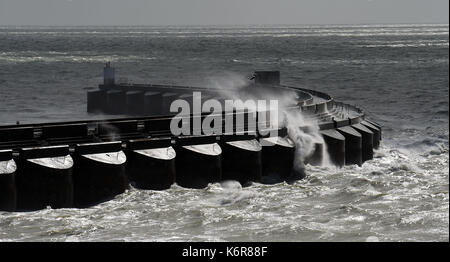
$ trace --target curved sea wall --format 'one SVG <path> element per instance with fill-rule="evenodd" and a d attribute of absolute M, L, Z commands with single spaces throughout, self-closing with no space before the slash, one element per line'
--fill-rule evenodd
<path fill-rule="evenodd" d="M 298 154 L 305 146 L 291 137 L 292 127 L 270 125 L 270 120 L 248 109 L 228 111 L 218 113 L 202 112 L 198 115 L 171 115 L 168 109 L 174 100 L 183 99 L 190 106 L 194 104 L 193 92 L 201 92 L 204 99 L 215 99 L 222 105 L 227 98 L 220 90 L 209 88 L 155 85 L 132 85 L 116 84 L 111 79 L 97 89 L 87 93 L 87 110 L 92 113 L 141 115 L 136 117 L 99 120 L 0 126 L 0 210 L 12 211 L 41 209 L 49 206 L 53 208 L 86 207 L 108 200 L 123 192 L 131 185 L 140 189 L 163 190 L 169 188 L 173 183 L 190 188 L 204 188 L 210 183 L 233 179 L 244 185 L 254 182 L 271 183 L 300 179 L 305 175 L 298 165 Z M 289 102 L 283 105 L 284 112 L 297 112 L 306 118 L 315 127 L 300 124 L 294 128 L 306 133 L 314 129 L 320 139 L 312 140 L 312 148 L 301 156 L 304 164 L 320 165 L 326 157 L 335 166 L 360 165 L 373 158 L 373 150 L 379 146 L 381 138 L 381 126 L 366 119 L 363 111 L 356 107 L 338 102 L 327 94 L 316 91 L 280 85 L 279 73 L 269 72 L 255 72 L 255 83 L 245 89 L 246 96 L 253 97 L 261 90 L 265 90 L 260 97 L 266 97 L 271 92 L 287 94 Z M 202 130 L 196 130 L 195 121 L 203 121 L 212 115 L 221 118 L 219 133 L 208 134 Z M 171 121 L 178 117 L 181 123 L 189 123 L 189 135 L 174 135 L 171 131 Z M 224 127 L 226 118 L 238 124 L 230 131 Z"/>

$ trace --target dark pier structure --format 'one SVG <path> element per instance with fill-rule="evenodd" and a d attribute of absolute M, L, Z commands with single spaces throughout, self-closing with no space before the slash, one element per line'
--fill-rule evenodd
<path fill-rule="evenodd" d="M 220 134 L 206 134 L 201 130 L 194 130 L 196 117 L 202 120 L 213 114 L 206 112 L 178 116 L 170 111 L 171 102 L 181 98 L 193 106 L 193 92 L 201 92 L 203 101 L 214 98 L 223 105 L 228 98 L 226 93 L 219 89 L 181 86 L 124 84 L 115 83 L 115 70 L 108 63 L 104 70 L 104 82 L 98 89 L 87 93 L 87 111 L 93 113 L 128 115 L 128 117 L 83 121 L 0 126 L 0 211 L 25 211 L 42 209 L 49 206 L 53 208 L 88 207 L 112 198 L 126 190 L 130 184 L 139 189 L 162 190 L 169 188 L 173 183 L 190 188 L 204 188 L 210 183 L 228 180 L 236 180 L 245 185 L 251 182 L 270 181 L 269 177 L 276 177 L 275 181 L 304 177 L 294 166 L 298 146 L 291 140 L 287 128 L 270 125 L 270 119 L 256 117 L 255 126 L 246 121 L 240 126 L 236 125 L 231 132 L 223 126 Z M 329 153 L 331 162 L 337 166 L 360 164 L 373 158 L 373 150 L 380 146 L 381 126 L 366 119 L 362 109 L 335 101 L 332 97 L 324 93 L 280 84 L 280 73 L 276 71 L 255 71 L 254 80 L 238 94 L 244 100 L 248 98 L 267 99 L 282 94 L 291 97 L 292 102 L 284 106 L 283 110 L 299 112 L 317 125 L 324 142 L 315 144 L 315 150 L 305 161 L 311 164 L 321 164 L 324 154 Z M 235 124 L 238 118 L 248 119 L 256 114 L 248 109 L 236 110 L 217 112 L 221 119 L 232 119 Z M 183 123 L 190 123 L 191 134 L 174 136 L 169 126 L 174 117 L 180 117 Z M 276 136 L 271 132 L 263 132 L 276 128 Z"/>

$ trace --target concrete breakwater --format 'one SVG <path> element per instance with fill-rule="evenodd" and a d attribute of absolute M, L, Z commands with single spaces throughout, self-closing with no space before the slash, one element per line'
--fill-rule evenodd
<path fill-rule="evenodd" d="M 166 109 L 175 99 L 182 98 L 189 100 L 193 91 L 204 92 L 205 97 L 221 99 L 223 95 L 215 89 L 153 85 L 116 85 L 110 74 L 105 74 L 105 83 L 97 90 L 88 92 L 87 110 L 91 112 L 103 112 L 111 114 L 126 114 L 143 115 L 138 117 L 103 120 L 0 126 L 0 210 L 15 211 L 43 209 L 49 206 L 53 208 L 88 207 L 123 193 L 130 184 L 139 189 L 165 190 L 175 183 L 187 188 L 204 188 L 210 183 L 226 180 L 236 180 L 245 185 L 251 182 L 269 183 L 302 178 L 305 174 L 295 169 L 296 145 L 289 137 L 286 128 L 277 129 L 276 136 L 261 135 L 261 127 L 267 127 L 266 119 L 256 119 L 256 125 L 252 126 L 247 122 L 229 132 L 223 128 L 221 135 L 207 135 L 173 136 L 169 126 L 174 116 Z M 324 147 L 333 164 L 338 166 L 360 164 L 373 158 L 373 149 L 378 147 L 381 139 L 381 126 L 364 118 L 364 113 L 358 108 L 334 101 L 329 95 L 315 91 L 279 85 L 279 73 L 257 71 L 254 89 L 268 86 L 272 89 L 295 93 L 295 103 L 286 106 L 286 110 L 298 110 L 316 121 L 324 144 L 317 143 L 312 153 L 306 157 L 305 162 L 319 165 L 324 157 Z M 246 119 L 253 113 L 248 110 L 236 110 L 231 112 L 221 112 L 222 120 L 230 116 L 234 121 L 239 117 Z M 182 121 L 193 122 L 195 115 L 182 116 Z M 210 114 L 204 111 L 199 118 L 203 119 Z"/>
<path fill-rule="evenodd" d="M 191 188 L 204 188 L 210 183 L 233 179 L 243 182 L 260 181 L 262 176 L 269 173 L 264 171 L 276 169 L 275 160 L 264 165 L 262 158 L 272 158 L 274 147 L 267 151 L 259 143 L 256 135 L 235 135 L 164 138 L 143 138 L 136 134 L 130 140 L 101 142 L 90 136 L 74 138 L 65 141 L 66 145 L 54 145 L 14 148 L 0 151 L 0 199 L 1 209 L 10 211 L 19 210 L 33 210 L 45 208 L 49 205 L 53 208 L 86 207 L 109 199 L 123 192 L 128 187 L 130 182 L 137 188 L 159 190 L 167 189 L 174 183 Z M 293 158 L 293 144 L 275 141 L 277 154 L 281 160 L 279 164 L 281 170 L 288 170 L 285 174 L 286 178 L 290 175 L 289 171 L 292 167 L 292 162 L 286 164 L 283 160 Z M 17 131 L 12 129 L 2 129 L 1 134 Z M 85 143 L 77 144 L 81 139 L 85 139 Z M 288 138 L 277 138 L 282 142 Z M 37 140 L 29 140 L 30 144 Z M 98 142 L 86 142 L 90 140 Z"/>

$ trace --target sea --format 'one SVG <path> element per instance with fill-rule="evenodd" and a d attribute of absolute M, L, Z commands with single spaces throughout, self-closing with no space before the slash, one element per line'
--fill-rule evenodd
<path fill-rule="evenodd" d="M 174 184 L 170 189 L 162 191 L 139 190 L 132 187 L 112 200 L 86 209 L 47 209 L 34 212 L 0 213 L 0 241 L 146 241 L 153 242 L 216 241 L 301 242 L 305 241 L 384 242 L 449 241 L 449 24 L 382 24 L 378 25 L 274 25 L 230 26 L 101 26 L 70 27 L 0 26 L 0 124 L 31 123 L 118 117 L 86 113 L 86 92 L 101 83 L 103 66 L 109 60 L 116 69 L 117 81 L 132 83 L 147 83 L 200 86 L 212 85 L 250 76 L 256 70 L 280 70 L 283 84 L 326 92 L 338 100 L 364 109 L 367 118 L 380 124 L 383 130 L 381 147 L 375 151 L 375 157 L 361 166 L 347 166 L 340 168 L 325 166 L 306 166 L 307 178 L 293 183 L 263 184 L 255 183 L 245 188 L 235 181 L 211 184 L 205 189 L 187 189 Z"/>

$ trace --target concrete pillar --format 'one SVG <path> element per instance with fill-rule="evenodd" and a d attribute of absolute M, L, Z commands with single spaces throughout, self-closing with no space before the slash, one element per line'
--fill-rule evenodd
<path fill-rule="evenodd" d="M 15 180 L 16 173 L 17 167 L 15 162 L 13 159 L 12 150 L 1 150 L 0 153 L 0 211 L 8 211 L 12 212 L 16 210 L 17 196 Z"/>
<path fill-rule="evenodd" d="M 127 114 L 134 115 L 143 115 L 144 113 L 144 100 L 145 102 L 144 96 L 144 92 L 142 91 L 130 91 L 126 92 L 126 105 L 127 111 L 126 109 Z"/>
<path fill-rule="evenodd" d="M 108 90 L 110 91 L 106 91 L 106 97 L 107 107 L 106 105 L 107 110 L 106 113 L 111 114 L 126 114 L 126 93 L 122 91 L 118 90 Z"/>
<path fill-rule="evenodd" d="M 180 137 L 177 141 L 177 145 L 176 150 L 177 154 L 176 161 L 176 183 L 182 187 L 193 188 L 204 188 L 210 183 L 218 182 L 222 180 L 222 148 L 214 141 L 216 141 L 215 137 Z"/>
<path fill-rule="evenodd" d="M 382 139 L 382 130 L 381 125 L 373 121 L 371 121 L 367 119 L 363 120 L 371 124 L 379 129 L 380 133 L 380 142 Z"/>
<path fill-rule="evenodd" d="M 121 142 L 107 142 L 105 143 L 79 144 L 75 148 L 74 187 L 74 201 L 76 207 L 88 207 L 104 201 L 110 200 L 115 196 L 124 192 L 128 186 L 128 182 L 125 171 L 126 156 L 122 150 Z"/>
<path fill-rule="evenodd" d="M 373 132 L 373 148 L 378 149 L 380 144 L 381 136 L 381 129 L 377 127 L 366 121 L 362 121 L 361 124 L 366 127 Z"/>
<path fill-rule="evenodd" d="M 155 190 L 162 190 L 170 188 L 173 183 L 175 183 L 175 160 L 176 154 L 171 145 L 171 138 L 167 139 L 147 139 L 131 140 L 127 142 L 127 148 L 126 152 L 128 161 L 127 166 L 127 173 L 130 180 L 136 188 Z"/>
<path fill-rule="evenodd" d="M 322 114 L 327 112 L 327 104 L 325 103 L 320 103 L 322 104 L 317 104 L 316 110 L 317 108 L 317 114 Z"/>
<path fill-rule="evenodd" d="M 161 93 L 159 92 L 145 92 L 144 97 L 144 114 L 149 116 L 156 115 L 161 115 L 162 101 Z"/>
<path fill-rule="evenodd" d="M 222 149 L 222 163 L 223 167 L 222 180 L 235 180 L 239 182 L 243 185 L 247 184 L 250 182 L 260 182 L 262 175 L 262 148 L 258 141 L 252 136 L 248 136 L 245 140 L 241 140 L 240 136 L 235 136 L 232 135 L 228 136 L 222 136 L 223 141 L 221 141 L 220 145 Z"/>
<path fill-rule="evenodd" d="M 21 149 L 18 165 L 18 173 L 16 179 L 17 191 L 18 195 L 17 202 L 17 210 L 33 210 L 44 209 L 48 206 L 55 208 L 68 208 L 73 207 L 73 179 L 72 174 L 73 160 L 69 153 L 69 146 L 54 146 L 52 147 L 28 148 Z"/>
<path fill-rule="evenodd" d="M 327 150 L 330 158 L 330 160 L 333 164 L 337 166 L 342 167 L 345 165 L 346 160 L 345 156 L 346 150 L 345 143 L 346 145 L 346 140 L 344 136 L 334 129 L 330 129 L 328 130 L 321 130 L 320 132 L 323 137 L 325 142 L 327 146 Z"/>
<path fill-rule="evenodd" d="M 362 135 L 362 161 L 365 162 L 365 161 L 373 159 L 373 141 L 374 133 L 362 124 L 355 124 L 351 126 Z"/>
<path fill-rule="evenodd" d="M 96 91 L 91 91 L 87 92 L 87 112 L 90 113 L 94 113 L 105 112 L 106 110 L 106 91 L 102 90 L 94 90 Z"/>
<path fill-rule="evenodd" d="M 316 110 L 316 107 L 314 106 L 305 106 L 303 107 L 302 108 L 302 112 L 305 114 L 310 115 L 314 115 Z"/>
<path fill-rule="evenodd" d="M 341 133 L 345 138 L 345 161 L 346 165 L 351 165 L 356 164 L 360 166 L 362 165 L 362 135 L 357 131 L 351 127 L 349 126 L 345 126 L 343 127 L 337 128 L 337 131 Z"/>
<path fill-rule="evenodd" d="M 275 183 L 287 180 L 291 177 L 293 171 L 293 167 L 295 154 L 295 145 L 289 138 L 277 137 L 269 137 L 260 139 L 260 143 L 262 146 L 262 174 L 264 182 L 268 182 L 272 181 Z"/>

